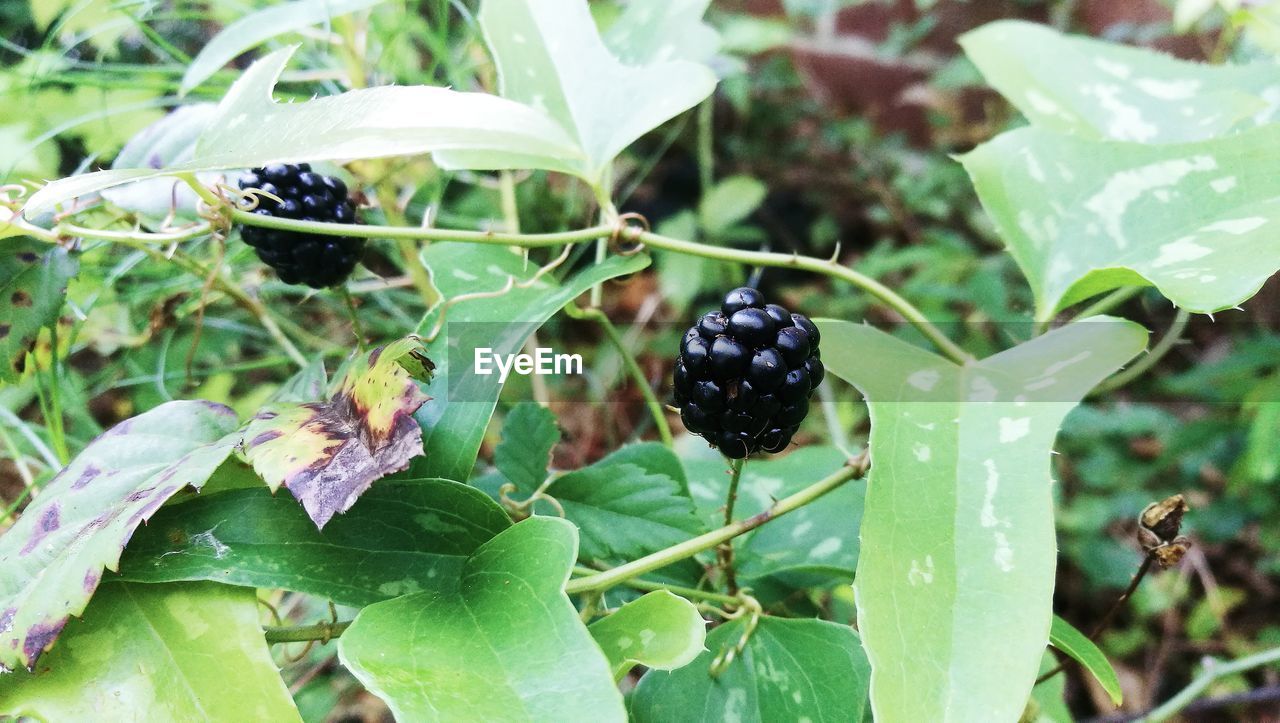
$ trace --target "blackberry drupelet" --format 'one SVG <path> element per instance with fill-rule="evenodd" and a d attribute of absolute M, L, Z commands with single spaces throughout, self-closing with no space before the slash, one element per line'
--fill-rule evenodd
<path fill-rule="evenodd" d="M 241 228 L 242 240 L 255 249 L 259 258 L 276 272 L 280 279 L 289 284 L 301 283 L 319 289 L 336 285 L 345 280 L 363 256 L 365 239 L 294 232 L 246 225 Z M 272 217 L 324 222 L 355 223 L 355 210 L 345 185 L 340 179 L 312 172 L 309 163 L 295 164 L 274 164 L 252 169 L 237 182 L 241 190 L 258 189 L 264 193 L 257 196 L 259 204 L 253 213 Z M 264 194 L 277 195 L 283 202 L 278 202 Z"/>
<path fill-rule="evenodd" d="M 761 293 L 748 287 L 730 291 L 719 310 L 706 313 L 683 337 L 674 374 L 675 399 L 687 430 L 705 438 L 729 458 L 740 459 L 758 451 L 779 452 L 786 447 L 809 410 L 809 397 L 826 375 L 819 354 L 820 331 L 807 317 L 775 304 L 766 304 Z"/>

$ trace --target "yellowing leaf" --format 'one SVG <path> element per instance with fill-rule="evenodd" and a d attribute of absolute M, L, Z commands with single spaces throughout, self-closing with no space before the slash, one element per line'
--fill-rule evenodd
<path fill-rule="evenodd" d="M 334 515 L 346 511 L 373 482 L 386 475 L 407 468 L 410 459 L 423 453 L 421 430 L 412 415 L 429 399 L 400 361 L 407 356 L 421 366 L 421 343 L 413 336 L 357 357 L 330 389 L 329 400 L 300 403 L 285 403 L 268 406 L 249 423 L 244 436 L 247 458 L 273 491 L 283 485 L 291 491 L 318 527 L 323 527 Z"/>

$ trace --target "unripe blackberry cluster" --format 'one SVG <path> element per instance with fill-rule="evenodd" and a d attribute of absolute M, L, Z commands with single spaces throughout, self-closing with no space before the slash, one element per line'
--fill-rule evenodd
<path fill-rule="evenodd" d="M 282 281 L 291 284 L 302 283 L 317 289 L 333 286 L 345 280 L 363 256 L 365 241 L 361 238 L 302 233 L 246 225 L 241 228 L 242 239 L 255 249 L 260 259 L 274 270 Z M 258 189 L 258 206 L 252 213 L 270 217 L 325 222 L 352 223 L 356 221 L 354 208 L 345 185 L 340 179 L 312 172 L 309 164 L 275 164 L 253 169 L 238 180 L 241 190 Z M 265 194 L 273 195 L 283 200 L 279 203 Z"/>
<path fill-rule="evenodd" d="M 741 287 L 728 293 L 719 311 L 708 312 L 683 337 L 674 374 L 675 401 L 681 409 L 681 417 L 688 430 L 703 437 L 730 459 L 741 459 L 757 451 L 778 452 L 786 448 L 809 409 L 809 397 L 826 375 L 819 354 L 820 331 L 808 318 L 776 304 L 766 304 L 759 290 Z"/>

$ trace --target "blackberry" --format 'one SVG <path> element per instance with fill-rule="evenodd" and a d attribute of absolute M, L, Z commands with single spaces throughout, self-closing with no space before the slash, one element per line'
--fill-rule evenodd
<path fill-rule="evenodd" d="M 275 271 L 281 280 L 289 284 L 302 284 L 319 289 L 336 285 L 345 280 L 363 256 L 365 239 L 286 231 L 254 226 L 242 226 L 241 238 L 256 250 L 258 257 Z M 253 213 L 270 217 L 324 222 L 355 223 L 355 208 L 341 179 L 314 173 L 308 163 L 295 164 L 274 164 L 252 169 L 238 180 L 241 190 L 257 189 L 263 192 L 257 196 L 259 204 Z M 264 194 L 271 194 L 280 198 L 280 203 Z"/>
<path fill-rule="evenodd" d="M 683 335 L 674 374 L 674 397 L 687 430 L 701 436 L 729 458 L 740 459 L 758 451 L 778 452 L 786 448 L 809 410 L 809 398 L 826 375 L 819 354 L 820 331 L 808 318 L 776 304 L 767 304 L 758 290 L 741 287 L 728 293 L 720 309 L 706 314 Z"/>

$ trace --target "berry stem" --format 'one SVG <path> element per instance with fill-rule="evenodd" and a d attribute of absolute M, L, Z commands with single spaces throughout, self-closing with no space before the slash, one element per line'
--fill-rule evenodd
<path fill-rule="evenodd" d="M 805 270 L 844 281 L 867 292 L 895 311 L 911 324 L 949 359 L 962 365 L 974 358 L 948 337 L 924 315 L 922 311 L 892 289 L 871 277 L 831 260 L 786 253 L 747 250 L 709 245 L 670 237 L 628 226 L 621 236 L 623 241 L 694 256 L 749 265 Z M 591 242 L 613 235 L 617 229 L 616 224 L 603 224 L 575 231 L 538 234 L 513 234 L 500 232 L 407 227 L 353 226 L 344 224 L 309 222 L 261 216 L 233 209 L 232 217 L 235 222 L 271 228 L 320 234 L 416 240 L 447 241 L 539 248 Z"/>
<path fill-rule="evenodd" d="M 804 506 L 850 481 L 864 476 L 869 466 L 869 459 L 864 452 L 830 475 L 794 494 L 777 501 L 768 509 L 754 516 L 728 525 L 606 571 L 569 581 L 564 588 L 567 594 L 576 594 L 607 589 L 644 574 L 714 548 L 727 541 L 763 525 L 772 520 Z"/>
<path fill-rule="evenodd" d="M 630 353 L 622 336 L 605 313 L 598 308 L 581 309 L 571 302 L 565 307 L 565 311 L 571 318 L 588 319 L 597 322 L 620 355 L 628 372 L 641 392 L 655 425 L 662 443 L 670 449 L 673 445 L 673 436 L 663 407 L 657 398 L 650 382 L 639 365 L 634 355 Z"/>
<path fill-rule="evenodd" d="M 729 469 L 731 477 L 726 497 L 724 520 L 725 526 L 732 525 L 739 485 L 746 459 L 734 459 L 729 461 Z M 738 594 L 738 588 L 734 566 L 734 554 L 733 541 L 729 538 L 717 548 L 717 555 L 718 561 L 725 578 L 725 583 L 730 595 Z"/>
<path fill-rule="evenodd" d="M 344 284 L 335 289 L 342 298 L 351 321 L 353 334 L 356 338 L 358 351 L 363 352 L 366 350 L 366 338 L 364 330 L 360 322 L 353 297 L 348 289 Z"/>

